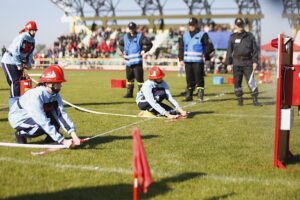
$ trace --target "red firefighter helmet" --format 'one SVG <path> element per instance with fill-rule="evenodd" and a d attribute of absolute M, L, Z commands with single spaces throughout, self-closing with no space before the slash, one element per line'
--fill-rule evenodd
<path fill-rule="evenodd" d="M 35 31 L 39 30 L 37 28 L 36 22 L 34 21 L 29 21 L 25 24 L 24 28 L 20 31 L 20 33 L 24 32 L 28 30 L 37 30 Z"/>
<path fill-rule="evenodd" d="M 157 66 L 154 66 L 150 68 L 148 79 L 154 80 L 156 79 L 160 79 L 164 77 L 165 75 L 163 71 Z"/>
<path fill-rule="evenodd" d="M 64 78 L 64 73 L 62 69 L 59 65 L 52 65 L 48 67 L 47 67 L 43 72 L 39 80 L 37 81 L 40 83 L 59 83 L 67 81 Z"/>

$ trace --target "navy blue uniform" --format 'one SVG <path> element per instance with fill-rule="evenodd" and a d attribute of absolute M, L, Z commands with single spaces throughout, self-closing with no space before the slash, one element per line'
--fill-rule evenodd
<path fill-rule="evenodd" d="M 231 64 L 233 65 L 234 85 L 234 90 L 237 97 L 242 97 L 243 93 L 242 86 L 242 79 L 244 74 L 247 84 L 253 71 L 253 63 L 258 63 L 258 50 L 256 42 L 254 37 L 252 33 L 244 31 L 238 32 L 232 34 L 229 40 L 228 45 L 226 57 L 226 63 L 230 65 Z M 257 88 L 253 91 L 250 90 L 252 97 L 258 97 L 258 90 Z"/>

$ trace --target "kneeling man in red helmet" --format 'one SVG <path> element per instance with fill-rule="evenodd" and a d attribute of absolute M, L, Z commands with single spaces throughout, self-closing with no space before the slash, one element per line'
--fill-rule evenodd
<path fill-rule="evenodd" d="M 165 116 L 170 119 L 175 119 L 180 116 L 187 117 L 187 112 L 182 109 L 177 102 L 172 96 L 169 89 L 168 85 L 163 79 L 165 75 L 163 71 L 158 67 L 155 66 L 150 69 L 148 79 L 143 85 L 141 89 L 137 95 L 136 102 L 140 110 L 147 111 L 155 115 L 160 115 Z M 166 98 L 175 109 L 161 102 Z M 177 114 L 176 110 L 179 112 Z"/>
<path fill-rule="evenodd" d="M 10 125 L 16 130 L 15 134 L 17 143 L 27 143 L 27 138 L 38 137 L 36 136 L 47 135 L 44 142 L 50 143 L 54 142 L 63 144 L 68 148 L 72 146 L 80 145 L 80 140 L 76 134 L 74 125 L 65 111 L 61 96 L 58 94 L 62 86 L 62 82 L 65 82 L 63 70 L 59 65 L 52 65 L 45 69 L 41 76 L 37 87 L 29 90 L 16 101 L 12 106 L 9 112 L 9 117 L 8 117 Z M 64 139 L 64 135 L 59 132 L 61 126 L 67 133 L 71 135 L 72 139 Z"/>

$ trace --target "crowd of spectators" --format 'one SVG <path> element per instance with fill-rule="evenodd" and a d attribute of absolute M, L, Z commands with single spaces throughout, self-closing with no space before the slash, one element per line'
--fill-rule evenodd
<path fill-rule="evenodd" d="M 96 24 L 93 24 L 91 28 L 91 32 L 86 31 L 82 30 L 78 33 L 71 33 L 66 35 L 62 35 L 54 42 L 53 47 L 48 49 L 42 53 L 40 53 L 35 57 L 50 58 L 67 58 L 71 57 L 78 58 L 98 58 L 119 57 L 118 46 L 118 41 L 126 32 L 126 28 L 119 28 L 114 30 L 109 27 L 106 28 L 102 27 L 98 28 Z M 170 28 L 168 38 L 157 49 L 154 54 L 155 58 L 163 57 L 166 58 L 173 58 L 177 57 L 177 46 L 178 36 L 187 28 L 183 26 L 178 29 Z M 228 30 L 228 27 L 221 25 L 216 25 L 215 23 L 211 23 L 200 28 L 204 31 L 221 31 Z M 151 29 L 151 31 L 145 26 L 141 26 L 140 31 L 152 40 L 154 40 L 157 33 L 157 29 Z"/>
<path fill-rule="evenodd" d="M 36 56 L 44 58 L 68 58 L 72 57 L 77 58 L 105 58 L 113 56 L 116 52 L 117 48 L 117 40 L 123 35 L 125 31 L 120 29 L 113 30 L 109 28 L 103 29 L 105 28 L 101 27 L 99 29 L 91 31 L 89 35 L 87 31 L 82 30 L 78 33 L 72 33 L 65 35 L 61 35 L 54 43 L 52 48 L 48 48 L 45 52 L 37 54 Z"/>
<path fill-rule="evenodd" d="M 94 24 L 90 31 L 81 30 L 79 33 L 72 33 L 65 35 L 61 35 L 54 43 L 53 47 L 48 49 L 42 53 L 36 54 L 35 57 L 44 58 L 119 58 L 121 54 L 118 49 L 118 41 L 126 32 L 126 27 L 115 29 L 100 27 Z M 187 26 L 182 26 L 178 28 L 169 28 L 167 32 L 168 34 L 167 38 L 159 46 L 149 57 L 157 59 L 170 58 L 177 58 L 178 50 L 178 37 L 186 30 Z M 217 73 L 215 72 L 227 73 L 227 68 L 224 62 L 225 50 L 217 51 L 217 53 L 205 66 L 206 71 L 209 73 Z M 215 31 L 213 32 L 224 31 L 232 31 L 230 25 L 226 24 L 217 24 L 212 22 L 204 25 L 200 26 L 201 30 L 206 32 Z M 164 32 L 161 30 L 153 29 L 149 30 L 146 26 L 140 26 L 139 31 L 154 41 L 156 36 Z M 265 61 L 262 64 L 262 68 L 264 68 Z M 165 63 L 158 63 L 162 65 Z"/>

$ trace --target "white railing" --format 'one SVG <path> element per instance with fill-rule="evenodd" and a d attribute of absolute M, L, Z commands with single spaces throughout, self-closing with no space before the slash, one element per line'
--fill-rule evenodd
<path fill-rule="evenodd" d="M 88 70 L 88 69 L 111 70 L 123 70 L 125 69 L 124 60 L 121 58 L 35 58 L 33 68 L 44 68 L 50 65 L 57 64 L 66 69 L 84 69 Z M 177 71 L 178 69 L 178 59 L 163 58 L 163 59 L 144 58 L 144 62 L 143 65 L 145 69 L 146 69 L 152 66 L 158 66 L 162 68 L 164 70 L 173 71 Z"/>

